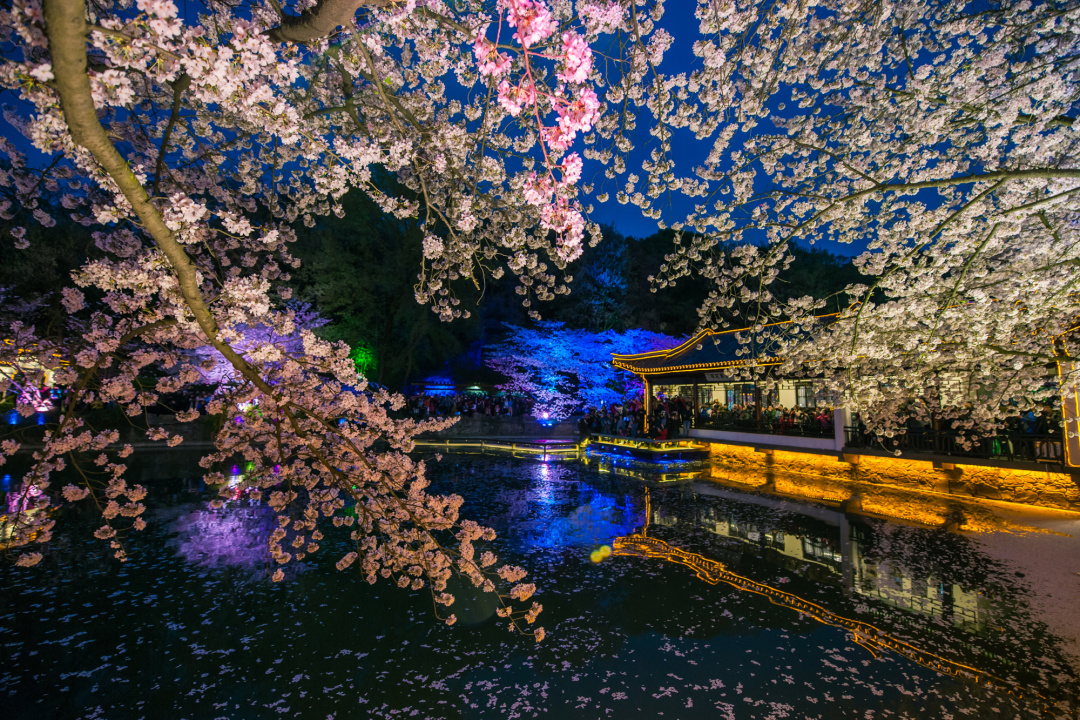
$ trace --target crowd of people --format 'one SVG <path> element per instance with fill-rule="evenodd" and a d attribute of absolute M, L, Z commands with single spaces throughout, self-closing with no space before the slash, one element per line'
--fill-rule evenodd
<path fill-rule="evenodd" d="M 527 414 L 532 409 L 533 401 L 523 396 L 480 392 L 466 392 L 468 393 L 434 395 L 422 393 L 410 395 L 407 399 L 407 411 L 414 419 L 419 420 L 435 417 L 477 416 L 502 417 L 519 417 Z"/>
<path fill-rule="evenodd" d="M 782 434 L 827 435 L 834 431 L 834 413 L 831 407 L 821 407 L 813 408 L 795 407 L 787 408 L 782 405 L 769 405 L 761 410 L 759 419 L 755 405 L 734 405 L 730 407 L 718 401 L 703 406 L 700 413 L 700 426 L 718 429 L 751 429 L 761 432 L 769 432 Z"/>
<path fill-rule="evenodd" d="M 759 418 L 755 405 L 727 405 L 717 401 L 704 404 L 700 409 L 695 422 L 693 407 L 689 400 L 680 397 L 674 398 L 660 396 L 653 398 L 649 406 L 649 422 L 646 430 L 644 407 L 640 401 L 632 400 L 622 405 L 614 405 L 603 408 L 591 408 L 580 418 L 579 429 L 581 436 L 610 435 L 635 438 L 669 439 L 688 435 L 692 427 L 787 434 L 814 435 L 829 435 L 834 431 L 833 408 L 786 408 L 781 405 L 762 408 Z"/>
<path fill-rule="evenodd" d="M 682 398 L 657 397 L 649 404 L 648 422 L 646 426 L 646 412 L 642 402 L 636 399 L 602 408 L 591 408 L 578 420 L 579 433 L 582 438 L 606 435 L 633 438 L 646 438 L 664 440 L 688 435 L 693 421 L 693 407 Z"/>

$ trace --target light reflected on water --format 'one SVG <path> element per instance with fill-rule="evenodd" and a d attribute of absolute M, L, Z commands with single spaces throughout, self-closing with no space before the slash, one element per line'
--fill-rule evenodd
<path fill-rule="evenodd" d="M 891 651 L 911 661 L 940 673 L 964 679 L 1015 697 L 1032 697 L 1042 704 L 1042 711 L 1052 711 L 1048 698 L 1037 691 L 1024 688 L 975 667 L 951 659 L 926 648 L 908 643 L 868 623 L 839 615 L 823 606 L 793 594 L 730 572 L 724 564 L 698 553 L 689 553 L 662 540 L 647 536 L 652 514 L 650 492 L 645 488 L 646 522 L 635 534 L 614 538 L 613 555 L 664 561 L 686 566 L 695 572 L 696 577 L 712 585 L 723 582 L 742 591 L 759 595 L 775 605 L 789 609 L 828 625 L 848 630 L 852 641 L 864 648 L 876 658 L 882 653 Z M 780 553 L 801 559 L 839 563 L 845 580 L 853 575 L 845 566 L 854 561 L 860 564 L 860 577 L 855 587 L 864 591 L 878 589 L 869 577 L 877 574 L 863 566 L 858 557 L 858 543 L 841 543 L 849 552 L 820 552 L 821 543 L 807 537 L 792 538 L 779 531 L 760 531 L 752 523 L 741 529 L 737 523 L 716 522 L 714 532 L 776 548 Z M 953 608 L 937 603 L 937 613 L 927 589 L 930 583 L 922 578 L 922 594 L 911 594 L 911 583 L 901 576 L 896 584 L 909 591 L 900 595 L 909 601 L 919 598 L 927 603 L 912 607 L 933 616 L 954 616 Z M 980 618 L 979 594 L 973 593 L 974 603 L 958 603 L 961 609 L 973 611 L 972 617 L 958 621 L 957 626 L 975 632 L 986 629 Z M 962 589 L 954 586 L 952 591 L 962 593 Z"/>
<path fill-rule="evenodd" d="M 205 568 L 228 567 L 255 569 L 263 567 L 269 561 L 268 540 L 274 525 L 272 511 L 264 505 L 245 502 L 231 504 L 219 509 L 213 509 L 201 504 L 193 504 L 171 524 L 171 528 L 176 534 L 171 541 L 179 558 L 192 565 Z"/>
<path fill-rule="evenodd" d="M 310 569 L 279 585 L 269 582 L 264 561 L 271 517 L 243 499 L 214 510 L 193 501 L 187 467 L 177 469 L 175 482 L 157 478 L 148 531 L 131 539 L 131 562 L 118 567 L 89 536 L 98 517 L 67 510 L 41 572 L 0 566 L 0 639 L 9 655 L 0 676 L 6 695 L 5 720 L 57 717 L 180 717 L 203 720 L 221 717 L 506 718 L 516 717 L 841 718 L 1033 717 L 1070 717 L 1077 686 L 1077 662 L 1065 651 L 1076 635 L 1044 614 L 1034 583 L 1037 540 L 1080 550 L 1064 532 L 991 507 L 961 506 L 962 519 L 939 499 L 915 498 L 909 508 L 932 522 L 886 520 L 878 509 L 905 507 L 900 496 L 802 483 L 792 490 L 830 495 L 810 501 L 780 487 L 765 493 L 708 478 L 707 467 L 650 473 L 640 466 L 447 456 L 430 464 L 433 490 L 463 495 L 462 515 L 494 526 L 499 560 L 526 567 L 538 588 L 548 637 L 540 646 L 512 635 L 494 617 L 492 599 L 455 584 L 457 624 L 451 629 L 433 619 L 430 596 L 364 582 L 361 573 L 335 571 L 332 564 L 350 547 L 346 532 L 328 531 L 322 549 L 300 565 Z M 998 560 L 986 542 L 1004 535 L 1020 560 Z M 1065 599 L 1075 587 L 1065 578 L 1052 591 Z"/>

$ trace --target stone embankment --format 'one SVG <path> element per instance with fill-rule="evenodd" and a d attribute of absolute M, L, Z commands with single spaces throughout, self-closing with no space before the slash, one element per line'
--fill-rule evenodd
<path fill-rule="evenodd" d="M 796 487 L 808 482 L 815 485 L 834 483 L 829 499 L 842 500 L 858 485 L 881 485 L 951 496 L 1020 503 L 1080 512 L 1080 478 L 1055 465 L 1020 469 L 931 462 L 902 458 L 848 455 L 841 457 L 782 451 L 757 452 L 751 448 L 714 444 L 711 459 L 726 479 L 743 484 L 768 488 L 781 485 Z"/>

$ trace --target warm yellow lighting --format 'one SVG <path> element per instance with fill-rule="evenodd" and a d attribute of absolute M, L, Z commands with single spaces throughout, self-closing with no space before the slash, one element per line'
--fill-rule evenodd
<path fill-rule="evenodd" d="M 652 369 L 635 366 L 634 362 L 660 358 L 666 360 L 677 356 L 695 347 L 707 338 L 751 331 L 753 328 L 739 328 L 720 331 L 705 330 L 698 333 L 688 340 L 671 349 L 635 354 L 612 354 L 614 366 L 640 374 L 679 371 L 752 365 L 756 367 L 779 364 L 780 358 L 768 357 L 756 360 L 750 358 L 709 363 L 693 364 Z M 769 327 L 790 324 L 792 320 L 767 323 L 764 327 Z M 819 319 L 838 317 L 840 313 L 831 313 L 815 317 Z"/>
<path fill-rule="evenodd" d="M 1065 464 L 1070 467 L 1080 467 L 1080 396 L 1075 386 L 1071 396 L 1062 391 L 1062 412 L 1064 439 L 1064 456 Z M 1059 387 L 1065 387 L 1065 375 L 1077 372 L 1076 364 L 1071 358 L 1067 361 L 1058 361 L 1057 368 L 1059 380 Z"/>
<path fill-rule="evenodd" d="M 924 496 L 940 498 L 948 497 L 965 502 L 1011 502 L 1075 512 L 1080 506 L 1075 484 L 1068 473 L 955 464 L 951 469 L 934 467 L 932 462 L 901 458 L 864 455 L 839 458 L 835 455 L 775 450 L 768 455 L 749 447 L 713 442 L 711 449 L 712 478 L 720 482 L 755 487 L 767 485 L 770 491 L 792 494 L 814 499 L 838 502 L 848 499 L 856 486 L 886 488 Z M 932 515 L 948 516 L 949 508 L 935 510 L 921 519 L 902 512 L 909 500 L 905 499 L 900 506 L 892 508 L 887 516 L 927 523 Z M 960 529 L 973 530 L 989 527 L 1003 529 L 1000 524 L 989 521 L 983 524 L 963 525 Z M 997 492 L 994 498 L 985 497 L 988 487 Z"/>
<path fill-rule="evenodd" d="M 971 680 L 986 687 L 1018 697 L 1025 696 L 1022 688 L 973 667 L 952 661 L 898 639 L 867 623 L 840 616 L 815 603 L 730 572 L 722 563 L 695 553 L 688 553 L 665 542 L 642 534 L 614 538 L 614 555 L 664 560 L 689 567 L 695 571 L 697 577 L 711 584 L 723 582 L 740 590 L 765 596 L 773 604 L 794 610 L 825 624 L 849 630 L 853 640 L 873 654 L 890 650 L 918 664 L 944 674 Z M 1040 694 L 1032 692 L 1036 697 L 1043 698 Z"/>
<path fill-rule="evenodd" d="M 599 435 L 588 443 L 603 444 L 657 452 L 678 449 L 689 449 L 705 451 L 710 451 L 710 443 L 686 439 L 662 440 L 653 440 L 646 438 L 630 438 L 618 436 Z"/>
<path fill-rule="evenodd" d="M 51 514 L 52 507 L 43 509 L 25 509 L 18 513 L 0 514 L 0 550 L 6 550 L 18 547 L 12 542 L 17 526 L 25 524 L 36 515 L 42 513 Z M 40 530 L 35 530 L 25 539 L 29 542 L 35 541 L 40 534 Z"/>

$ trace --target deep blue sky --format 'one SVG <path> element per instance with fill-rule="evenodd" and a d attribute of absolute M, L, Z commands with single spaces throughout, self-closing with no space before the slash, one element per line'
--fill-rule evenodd
<path fill-rule="evenodd" d="M 603 184 L 603 168 L 597 163 L 585 160 L 583 182 L 594 182 L 596 186 L 607 190 L 612 198 L 606 203 L 598 203 L 592 198 L 582 198 L 585 204 L 592 202 L 594 209 L 590 219 L 612 226 L 625 235 L 641 238 L 658 231 L 657 221 L 643 216 L 637 206 L 620 204 L 614 199 L 618 188 L 625 184 L 625 176 Z M 669 2 L 661 24 L 675 39 L 660 66 L 661 71 L 669 74 L 688 73 L 700 65 L 691 48 L 698 35 L 693 3 Z M 710 151 L 712 139 L 697 141 L 689 130 L 678 130 L 673 139 L 673 156 L 676 163 L 676 174 L 682 176 L 690 175 L 694 167 Z M 701 198 L 688 198 L 679 192 L 658 201 L 667 225 L 682 220 Z M 634 139 L 637 150 L 631 153 L 628 164 L 629 169 L 638 168 L 655 145 L 655 139 L 648 133 L 651 117 L 639 120 Z M 0 130 L 21 150 L 27 153 L 32 164 L 43 164 L 48 161 L 4 120 L 0 118 Z M 186 0 L 178 0 L 177 4 L 182 16 L 193 21 L 202 3 Z M 829 242 L 818 246 L 841 255 L 856 255 L 861 249 Z M 2 94 L 4 104 L 12 104 L 15 98 L 9 91 Z M 605 43 L 610 41 L 611 36 L 603 36 L 595 48 L 602 51 Z M 21 114 L 29 111 L 29 106 L 19 103 Z M 584 146 L 580 139 L 573 149 L 580 151 Z M 638 189 L 644 188 L 645 182 L 638 182 Z M 644 177 L 640 169 L 637 174 Z"/>
<path fill-rule="evenodd" d="M 694 14 L 696 3 L 682 2 L 669 2 L 660 25 L 673 36 L 674 42 L 665 55 L 658 69 L 667 74 L 690 73 L 701 66 L 701 61 L 693 54 L 693 44 L 698 38 L 698 24 Z M 611 200 L 604 204 L 594 203 L 593 220 L 613 226 L 625 235 L 644 237 L 654 233 L 659 229 L 656 220 L 644 217 L 635 205 L 619 205 L 611 191 Z M 711 151 L 713 137 L 698 141 L 690 130 L 680 129 L 675 131 L 672 141 L 672 155 L 676 165 L 676 176 L 691 176 L 693 169 Z M 668 226 L 685 218 L 701 198 L 689 198 L 680 192 L 657 201 Z M 639 167 L 656 145 L 656 139 L 649 135 L 650 117 L 640 119 L 637 127 L 636 150 L 632 152 L 628 168 Z M 854 256 L 862 252 L 864 248 L 828 241 L 820 241 L 813 246 L 843 256 Z M 586 161 L 583 176 L 584 181 L 589 181 L 600 168 L 599 164 Z M 777 99 L 770 106 L 770 115 L 783 116 L 785 112 L 780 109 L 781 100 Z M 607 189 L 613 190 L 625 183 L 625 178 L 616 183 L 608 182 Z M 730 147 L 737 147 L 741 138 L 737 133 Z M 637 189 L 645 188 L 645 182 L 638 182 Z M 638 171 L 638 175 L 644 177 L 644 173 Z M 598 46 L 602 47 L 604 38 Z"/>

